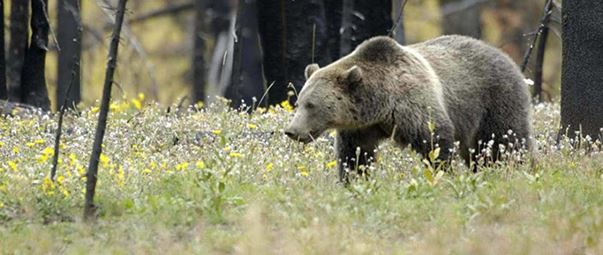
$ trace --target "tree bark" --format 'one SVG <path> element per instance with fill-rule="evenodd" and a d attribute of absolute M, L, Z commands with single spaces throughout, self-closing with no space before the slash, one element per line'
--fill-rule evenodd
<path fill-rule="evenodd" d="M 205 61 L 206 41 L 204 37 L 205 25 L 205 5 L 203 1 L 195 1 L 194 10 L 195 10 L 193 42 L 193 52 L 192 67 L 193 75 L 192 98 L 192 104 L 205 100 L 205 94 L 207 75 L 207 69 Z"/>
<path fill-rule="evenodd" d="M 14 102 L 21 102 L 22 81 L 21 81 L 23 65 L 24 65 L 28 42 L 28 30 L 29 6 L 29 1 L 23 0 L 11 0 L 10 33 L 10 39 L 8 53 L 7 78 L 8 92 L 8 100 Z"/>
<path fill-rule="evenodd" d="M 258 2 L 258 14 L 259 30 L 261 37 L 261 43 L 263 51 L 263 66 L 266 83 L 271 86 L 267 94 L 267 103 L 276 104 L 288 99 L 295 100 L 288 97 L 288 86 L 291 82 L 299 93 L 305 81 L 304 70 L 308 64 L 315 62 L 322 66 L 330 62 L 327 46 L 327 26 L 325 16 L 325 7 L 322 0 L 291 1 L 287 0 L 263 0 Z"/>
<path fill-rule="evenodd" d="M 388 35 L 389 31 L 393 26 L 392 11 L 392 0 L 359 1 L 357 0 L 354 3 L 353 16 L 352 23 L 355 29 L 353 31 L 351 37 L 351 48 L 350 52 L 343 52 L 342 56 L 346 55 L 356 48 L 361 43 L 366 40 L 375 36 L 384 35 Z"/>
<path fill-rule="evenodd" d="M 259 100 L 263 94 L 264 89 L 261 65 L 262 65 L 261 51 L 258 36 L 257 7 L 257 2 L 254 0 L 249 1 L 241 1 L 237 21 L 236 33 L 238 40 L 235 44 L 234 51 L 234 65 L 231 84 L 226 91 L 225 97 L 233 101 L 231 106 L 235 108 L 239 108 L 243 102 L 249 107 L 253 102 L 253 98 Z"/>
<path fill-rule="evenodd" d="M 64 105 L 68 107 L 74 107 L 79 103 L 81 98 L 80 93 L 80 76 L 81 42 L 81 35 L 80 30 L 82 29 L 80 15 L 80 0 L 58 0 L 58 16 L 57 37 L 58 43 L 61 48 L 58 58 L 58 72 L 56 98 L 57 110 L 60 110 Z M 71 88 L 68 94 L 69 85 Z"/>
<path fill-rule="evenodd" d="M 87 171 L 86 192 L 84 210 L 84 220 L 91 220 L 95 218 L 96 211 L 96 207 L 94 204 L 94 198 L 97 179 L 99 159 L 102 152 L 102 148 L 104 136 L 106 129 L 110 103 L 112 86 L 114 82 L 114 73 L 117 66 L 118 49 L 120 40 L 120 36 L 126 8 L 127 0 L 120 0 L 118 4 L 115 22 L 115 26 L 112 34 L 107 65 L 99 115 L 92 151 Z"/>
<path fill-rule="evenodd" d="M 209 23 L 211 31 L 214 37 L 214 42 L 212 56 L 208 72 L 206 91 L 208 98 L 210 102 L 214 100 L 216 96 L 223 96 L 231 81 L 233 64 L 234 41 L 236 16 L 236 11 L 238 0 L 212 0 L 208 1 L 207 12 L 210 20 Z"/>
<path fill-rule="evenodd" d="M 542 96 L 543 96 L 542 92 L 543 80 L 543 69 L 544 61 L 546 50 L 546 46 L 548 38 L 549 30 L 548 26 L 543 29 L 538 42 L 535 66 L 534 79 L 534 92 L 533 94 L 535 98 L 536 102 L 540 102 L 543 100 Z"/>
<path fill-rule="evenodd" d="M 6 100 L 8 97 L 8 90 L 6 82 L 6 69 L 5 46 L 5 41 L 4 26 L 5 28 L 4 19 L 4 0 L 0 0 L 0 28 L 3 28 L 0 32 L 0 50 L 1 48 L 0 55 L 0 100 Z"/>
<path fill-rule="evenodd" d="M 601 129 L 603 125 L 603 48 L 601 44 L 603 40 L 603 1 L 564 1 L 562 10 L 563 28 L 562 38 L 563 42 L 563 58 L 561 100 L 561 121 L 564 129 L 567 129 L 570 136 L 574 136 L 574 131 L 582 131 L 581 135 L 588 135 L 595 139 L 601 139 Z"/>
<path fill-rule="evenodd" d="M 399 21 L 398 24 L 394 24 L 392 25 L 396 27 L 395 28 L 393 32 L 393 36 L 396 41 L 402 45 L 406 43 L 406 39 L 404 25 L 404 15 L 403 11 L 404 6 L 403 6 L 407 0 L 393 0 L 392 2 L 394 11 L 393 22 L 395 22 Z"/>
<path fill-rule="evenodd" d="M 45 61 L 48 48 L 48 37 L 50 26 L 47 18 L 48 8 L 48 0 L 31 0 L 32 13 L 31 20 L 31 39 L 29 48 L 27 51 L 22 74 L 22 80 L 21 101 L 27 104 L 38 107 L 45 110 L 49 110 L 50 106 L 46 84 L 45 73 Z"/>
<path fill-rule="evenodd" d="M 440 7 L 442 15 L 442 32 L 447 35 L 454 34 L 469 36 L 475 38 L 481 38 L 481 6 L 479 1 L 473 0 L 440 0 Z M 469 5 L 465 7 L 460 5 Z M 459 6 L 455 10 L 455 6 Z"/>

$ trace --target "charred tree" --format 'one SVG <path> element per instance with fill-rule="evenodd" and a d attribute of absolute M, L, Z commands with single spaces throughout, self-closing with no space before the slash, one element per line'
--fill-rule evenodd
<path fill-rule="evenodd" d="M 389 35 L 389 30 L 393 27 L 392 10 L 392 0 L 360 1 L 355 0 L 353 4 L 353 8 L 351 11 L 351 24 L 353 28 L 350 39 L 350 49 L 347 51 L 340 51 L 341 56 L 346 55 L 356 48 L 362 42 L 372 37 L 382 35 Z"/>
<path fill-rule="evenodd" d="M 28 30 L 29 8 L 29 1 L 23 0 L 11 0 L 10 21 L 10 39 L 8 53 L 7 78 L 8 92 L 8 100 L 14 102 L 21 102 L 22 79 L 21 81 L 23 65 L 25 61 L 25 57 L 28 45 Z"/>
<path fill-rule="evenodd" d="M 234 60 L 232 78 L 231 84 L 226 91 L 225 97 L 232 100 L 232 107 L 239 108 L 243 102 L 248 106 L 252 106 L 254 97 L 258 101 L 263 94 L 264 89 L 261 65 L 262 65 L 261 51 L 259 43 L 258 33 L 257 10 L 257 2 L 254 0 L 249 1 L 241 1 L 237 21 L 236 31 L 237 37 L 234 48 Z"/>
<path fill-rule="evenodd" d="M 325 15 L 325 7 L 322 0 L 293 1 L 281 0 L 257 1 L 258 7 L 258 14 L 259 30 L 263 52 L 263 68 L 267 86 L 267 102 L 273 105 L 288 99 L 288 87 L 290 82 L 298 92 L 305 82 L 304 69 L 310 63 L 315 62 L 322 66 L 330 62 L 327 46 L 327 27 Z"/>
<path fill-rule="evenodd" d="M 562 10 L 563 24 L 562 38 L 563 42 L 563 58 L 561 100 L 561 121 L 564 129 L 567 129 L 569 135 L 574 137 L 574 131 L 581 131 L 583 136 L 589 135 L 592 139 L 601 139 L 603 123 L 603 92 L 602 86 L 603 82 L 603 48 L 600 44 L 603 40 L 603 1 L 564 1 Z"/>
<path fill-rule="evenodd" d="M 453 34 L 464 35 L 476 38 L 481 38 L 481 31 L 482 27 L 481 22 L 481 1 L 475 0 L 440 0 L 440 7 L 442 18 L 442 33 L 448 35 Z"/>
<path fill-rule="evenodd" d="M 230 83 L 232 77 L 233 61 L 234 43 L 236 12 L 238 0 L 212 0 L 207 2 L 207 12 L 209 26 L 214 38 L 213 50 L 208 71 L 207 83 L 206 91 L 210 97 L 209 100 L 212 101 L 216 96 L 223 96 Z"/>
<path fill-rule="evenodd" d="M 80 31 L 82 28 L 80 14 L 80 0 L 58 0 L 58 15 L 57 38 L 58 44 L 61 48 L 58 57 L 57 96 L 57 109 L 62 109 L 64 105 L 68 107 L 73 107 L 80 102 L 80 62 L 81 54 L 81 35 Z"/>
<path fill-rule="evenodd" d="M 8 90 L 6 82 L 6 64 L 5 49 L 4 20 L 4 0 L 0 0 L 0 28 L 2 28 L 0 32 L 0 50 L 1 48 L 0 55 L 0 100 L 6 100 L 8 97 Z"/>
<path fill-rule="evenodd" d="M 404 10 L 406 3 L 407 5 L 408 0 L 393 0 L 392 2 L 394 10 L 394 17 L 397 19 L 393 21 L 396 24 L 393 24 L 393 30 L 391 31 L 390 32 L 393 37 L 397 42 L 401 44 L 405 44 L 406 43 L 406 39 L 404 25 L 404 21 L 403 23 L 404 17 Z"/>
<path fill-rule="evenodd" d="M 99 159 L 102 152 L 102 148 L 104 136 L 106 129 L 110 103 L 112 86 L 114 82 L 114 73 L 117 66 L 118 49 L 119 45 L 122 26 L 124 19 L 127 0 L 119 0 L 114 27 L 111 39 L 107 66 L 99 115 L 92 151 L 87 171 L 86 190 L 84 210 L 84 219 L 91 220 L 95 218 L 96 214 L 96 207 L 94 204 L 94 198 L 97 180 Z"/>
<path fill-rule="evenodd" d="M 48 10 L 48 0 L 31 0 L 31 37 L 29 49 L 27 50 L 22 75 L 22 80 L 21 101 L 25 103 L 38 107 L 45 110 L 49 110 L 50 106 L 46 84 L 45 73 L 45 65 L 46 55 L 48 48 L 48 36 L 50 27 L 47 16 Z"/>
<path fill-rule="evenodd" d="M 327 24 L 327 39 L 329 58 L 329 62 L 340 58 L 340 43 L 342 23 L 342 12 L 343 0 L 331 0 L 329 1 L 324 1 L 325 9 L 325 16 Z"/>
<path fill-rule="evenodd" d="M 205 100 L 205 94 L 207 75 L 207 70 L 205 61 L 206 39 L 204 34 L 205 28 L 205 5 L 204 1 L 195 1 L 194 6 L 194 18 L 193 45 L 192 73 L 193 71 L 192 102 L 193 104 Z"/>

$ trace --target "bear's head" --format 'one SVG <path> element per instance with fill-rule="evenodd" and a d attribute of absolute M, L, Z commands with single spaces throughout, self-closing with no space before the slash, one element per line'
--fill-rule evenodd
<path fill-rule="evenodd" d="M 367 124 L 370 114 L 366 111 L 371 111 L 362 102 L 368 92 L 364 71 L 360 66 L 348 61 L 348 63 L 335 63 L 322 69 L 316 64 L 312 64 L 306 67 L 305 74 L 307 80 L 298 96 L 294 117 L 284 132 L 291 138 L 306 143 L 311 142 L 325 131 L 329 129 L 348 129 L 361 127 Z"/>

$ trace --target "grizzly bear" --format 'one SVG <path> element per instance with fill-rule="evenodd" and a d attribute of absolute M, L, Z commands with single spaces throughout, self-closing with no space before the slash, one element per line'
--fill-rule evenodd
<path fill-rule="evenodd" d="M 424 42 L 404 47 L 389 37 L 376 37 L 363 42 L 350 54 L 323 68 L 315 64 L 308 65 L 305 71 L 307 81 L 298 96 L 296 112 L 285 132 L 290 138 L 306 143 L 321 135 L 326 130 L 335 128 L 337 135 L 335 144 L 341 181 L 347 181 L 347 171 L 359 170 L 358 166 L 368 164 L 375 156 L 375 150 L 382 140 L 391 139 L 401 146 L 408 146 L 425 157 L 438 148 L 437 162 L 447 162 L 456 148 L 467 164 L 472 165 L 476 155 L 487 146 L 491 163 L 499 158 L 499 148 L 516 146 L 525 151 L 530 148 L 531 124 L 530 95 L 522 73 L 510 58 L 503 52 L 478 40 L 462 36 L 443 36 Z"/>

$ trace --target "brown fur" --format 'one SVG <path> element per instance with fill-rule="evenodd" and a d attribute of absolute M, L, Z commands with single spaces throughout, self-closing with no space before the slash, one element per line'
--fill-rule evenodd
<path fill-rule="evenodd" d="M 496 160 L 498 144 L 507 144 L 509 138 L 503 140 L 504 135 L 511 129 L 516 135 L 513 142 L 528 148 L 531 134 L 529 94 L 521 74 L 515 64 L 502 52 L 477 40 L 459 36 L 445 36 L 426 42 L 405 47 L 386 37 L 377 37 L 366 41 L 349 55 L 321 69 L 313 64 L 306 69 L 307 81 L 299 96 L 296 113 L 286 132 L 291 138 L 308 143 L 328 129 L 335 129 L 339 132 L 336 142 L 341 178 L 346 181 L 346 169 L 366 164 L 374 157 L 374 151 L 381 140 L 391 137 L 402 146 L 409 145 L 416 151 L 425 156 L 433 149 L 432 140 L 441 148 L 439 159 L 445 161 L 449 159 L 455 140 L 460 142 L 461 155 L 469 162 L 475 159 L 469 154 L 470 149 L 480 150 L 480 141 L 484 143 L 492 139 L 496 142 L 492 159 Z M 429 130 L 430 123 L 435 124 L 434 135 Z"/>

